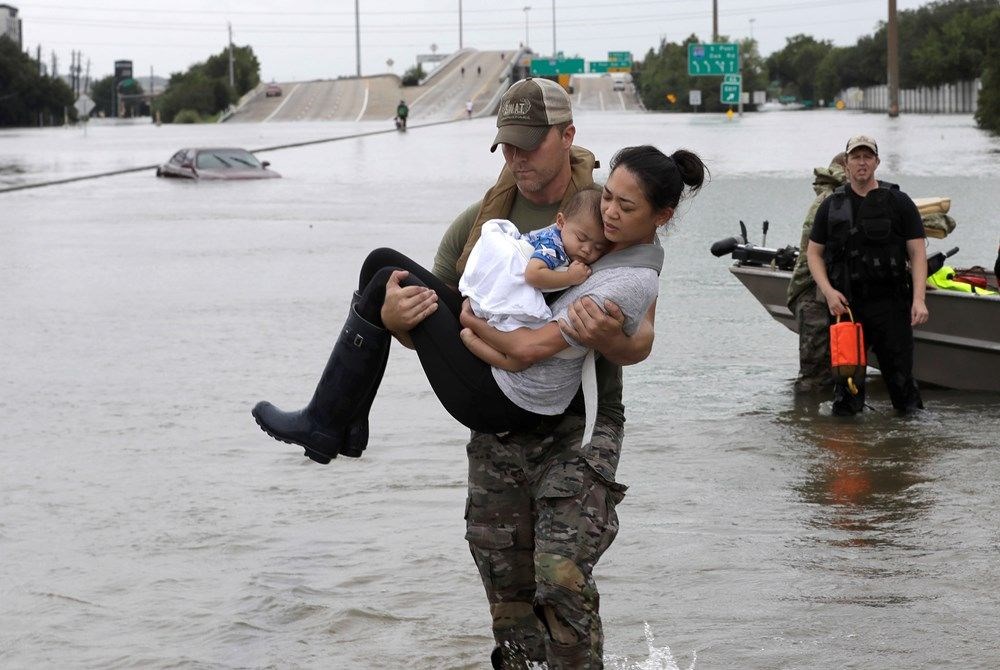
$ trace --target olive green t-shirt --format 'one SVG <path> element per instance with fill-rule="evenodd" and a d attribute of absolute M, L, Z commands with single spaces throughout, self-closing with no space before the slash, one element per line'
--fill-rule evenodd
<path fill-rule="evenodd" d="M 433 274 L 450 286 L 457 287 L 460 277 L 455 267 L 471 232 L 482 203 L 479 201 L 470 206 L 455 219 L 443 236 L 434 258 Z M 619 425 L 624 424 L 624 407 L 622 403 L 622 378 L 621 367 L 599 356 L 596 362 L 598 389 L 598 416 Z M 532 203 L 518 194 L 508 217 L 522 233 L 542 228 L 553 223 L 559 210 L 559 202 L 543 206 Z M 584 415 L 584 408 L 582 392 L 578 392 L 566 412 Z M 552 297 L 558 294 L 548 294 Z"/>

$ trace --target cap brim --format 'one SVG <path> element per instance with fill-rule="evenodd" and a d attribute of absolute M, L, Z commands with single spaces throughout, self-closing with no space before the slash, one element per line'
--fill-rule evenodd
<path fill-rule="evenodd" d="M 849 154 L 856 150 L 856 149 L 864 147 L 872 151 L 877 157 L 878 153 L 877 147 L 871 144 L 862 142 L 856 144 L 850 148 L 847 152 Z"/>
<path fill-rule="evenodd" d="M 500 127 L 490 150 L 493 153 L 500 144 L 508 144 L 526 151 L 532 151 L 540 145 L 548 132 L 551 126 L 529 126 L 512 124 Z"/>

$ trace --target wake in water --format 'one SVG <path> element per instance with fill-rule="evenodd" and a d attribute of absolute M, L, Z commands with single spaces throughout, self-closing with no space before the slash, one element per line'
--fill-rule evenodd
<path fill-rule="evenodd" d="M 608 667 L 617 670 L 681 670 L 669 647 L 665 645 L 659 648 L 654 645 L 654 638 L 649 623 L 644 623 L 644 635 L 648 646 L 649 654 L 648 658 L 640 661 L 633 661 L 625 657 L 608 656 L 606 660 Z M 697 658 L 696 652 L 692 652 L 692 660 L 686 670 L 694 670 Z"/>

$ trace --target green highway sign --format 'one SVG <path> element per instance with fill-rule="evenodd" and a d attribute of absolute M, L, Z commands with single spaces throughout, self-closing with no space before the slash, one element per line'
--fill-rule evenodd
<path fill-rule="evenodd" d="M 738 83 L 727 83 L 725 82 L 721 84 L 720 97 L 720 101 L 724 104 L 738 104 L 740 99 L 741 89 L 741 85 Z"/>
<path fill-rule="evenodd" d="M 536 58 L 531 61 L 531 76 L 553 76 L 561 74 L 581 74 L 585 72 L 584 65 L 584 59 L 580 58 L 562 58 L 554 59 Z"/>
<path fill-rule="evenodd" d="M 725 74 L 723 80 L 723 84 L 735 84 L 740 85 L 742 80 L 741 74 Z"/>
<path fill-rule="evenodd" d="M 589 61 L 589 72 L 594 73 L 604 73 L 609 71 L 610 64 L 609 61 Z"/>
<path fill-rule="evenodd" d="M 617 52 L 608 52 L 608 60 L 614 62 L 632 62 L 632 53 L 628 51 L 619 51 Z"/>
<path fill-rule="evenodd" d="M 689 43 L 688 48 L 688 76 L 715 76 L 740 73 L 739 44 L 717 43 L 701 44 Z"/>

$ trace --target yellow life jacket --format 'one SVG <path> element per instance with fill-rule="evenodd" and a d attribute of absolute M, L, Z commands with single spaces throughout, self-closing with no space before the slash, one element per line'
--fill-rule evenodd
<path fill-rule="evenodd" d="M 966 282 L 956 281 L 954 278 L 956 272 L 954 268 L 950 266 L 944 265 L 936 272 L 928 276 L 927 281 L 928 286 L 940 289 L 953 290 L 980 295 L 997 295 L 997 291 L 979 288 Z"/>

